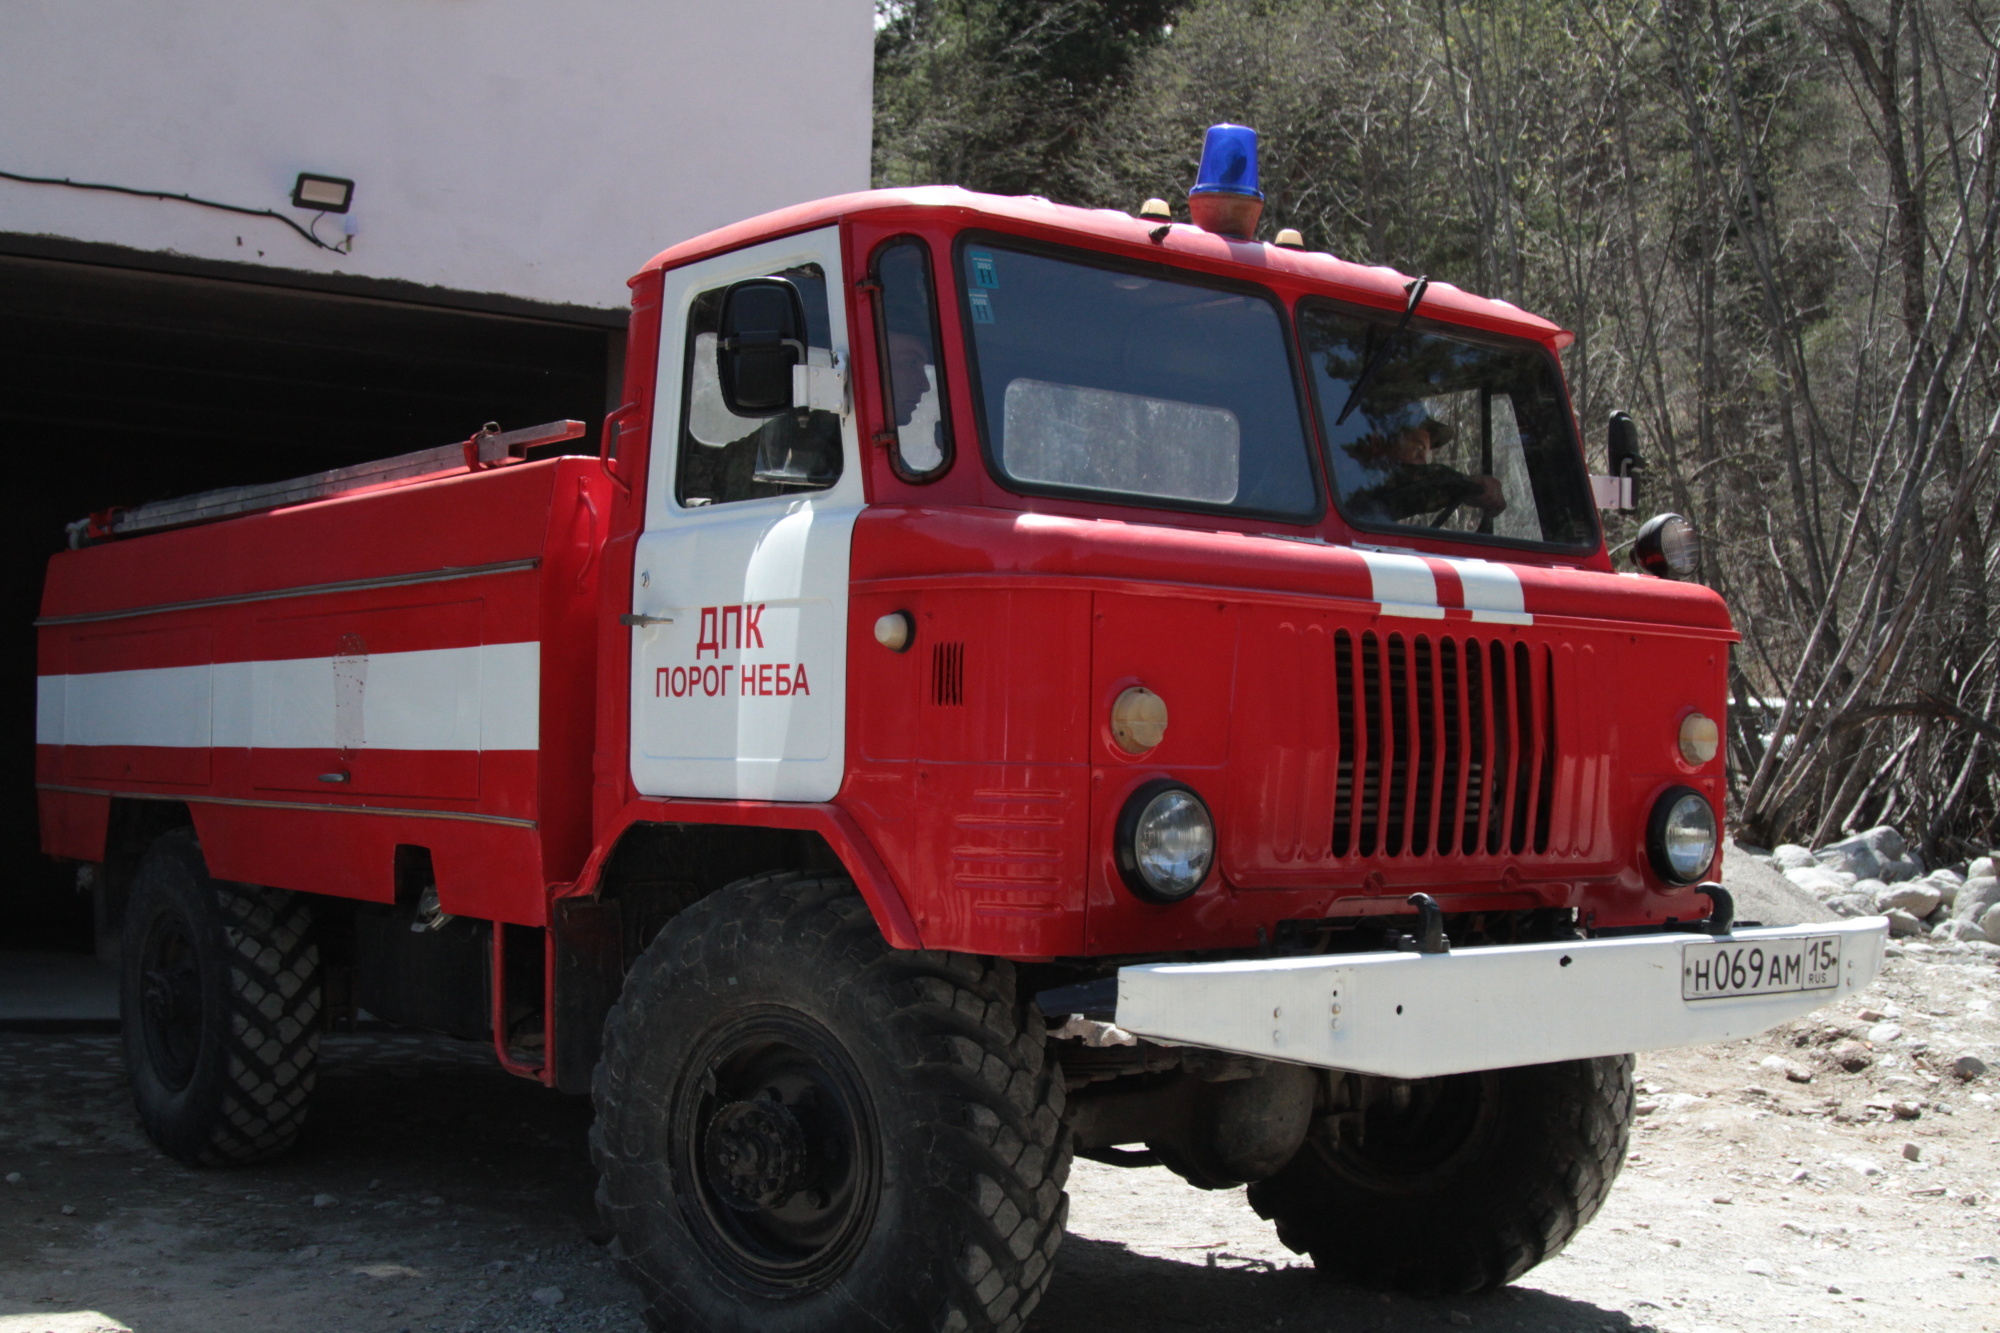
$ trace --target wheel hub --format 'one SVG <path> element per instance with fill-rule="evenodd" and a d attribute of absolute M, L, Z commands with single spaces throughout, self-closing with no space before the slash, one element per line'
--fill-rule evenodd
<path fill-rule="evenodd" d="M 788 1007 L 752 1003 L 725 1014 L 692 1045 L 672 1099 L 670 1165 L 674 1178 L 693 1186 L 680 1194 L 694 1239 L 733 1281 L 777 1297 L 791 1297 L 838 1280 L 867 1241 L 875 1215 L 880 1181 L 879 1143 L 871 1098 L 850 1054 L 821 1023 Z"/>
<path fill-rule="evenodd" d="M 192 942 L 180 918 L 164 914 L 148 931 L 140 962 L 139 989 L 140 1026 L 153 1072 L 169 1089 L 177 1090 L 190 1082 L 198 1059 L 203 1019 L 200 971 Z"/>
<path fill-rule="evenodd" d="M 791 1109 L 780 1102 L 763 1098 L 734 1102 L 718 1109 L 707 1130 L 704 1157 L 710 1184 L 724 1203 L 741 1213 L 781 1207 L 808 1182 L 812 1167 L 805 1132 Z"/>

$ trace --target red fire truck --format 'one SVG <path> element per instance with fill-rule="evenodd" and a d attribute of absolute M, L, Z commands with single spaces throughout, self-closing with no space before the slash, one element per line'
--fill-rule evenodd
<path fill-rule="evenodd" d="M 1559 1250 L 1601 1204 L 1619 1168 L 1632 1114 L 1631 1052 L 1749 1034 L 1867 984 L 1881 964 L 1883 921 L 1744 929 L 1717 884 L 1728 613 L 1692 573 L 1692 530 L 1665 514 L 1641 534 L 1638 572 L 1614 572 L 1596 504 L 1630 504 L 1630 425 L 1614 424 L 1615 476 L 1590 478 L 1556 355 L 1570 335 L 1507 303 L 1252 236 L 1259 202 L 1247 130 L 1217 127 L 1185 222 L 937 187 L 852 194 L 762 216 L 671 247 L 634 277 L 624 396 L 593 455 L 531 457 L 581 435 L 577 422 L 501 433 L 372 465 L 93 516 L 49 566 L 40 629 L 37 776 L 45 851 L 75 861 L 120 940 L 126 1053 L 139 1117 L 162 1150 L 194 1164 L 254 1163 L 289 1146 L 305 1121 L 322 1025 L 353 1013 L 490 1041 L 507 1070 L 595 1098 L 601 1210 L 658 1326 L 709 1329 L 1018 1329 L 1050 1280 L 1072 1153 L 1235 1187 L 1321 1270 L 1417 1293 L 1503 1284 Z"/>

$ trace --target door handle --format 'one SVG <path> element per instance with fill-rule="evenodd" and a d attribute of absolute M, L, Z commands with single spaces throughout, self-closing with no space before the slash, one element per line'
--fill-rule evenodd
<path fill-rule="evenodd" d="M 627 613 L 619 615 L 619 623 L 624 626 L 631 627 L 642 627 L 675 623 L 672 617 L 632 613 Z"/>

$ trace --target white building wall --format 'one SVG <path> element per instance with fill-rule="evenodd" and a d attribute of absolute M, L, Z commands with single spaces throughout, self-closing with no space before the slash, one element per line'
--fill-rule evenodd
<path fill-rule="evenodd" d="M 0 232 L 45 235 L 321 273 L 337 272 L 607 309 L 625 303 L 624 279 L 665 246 L 749 214 L 868 186 L 871 132 L 873 0 L 347 0 L 335 5 L 240 0 L 0 0 L 0 171 L 183 193 L 310 218 L 288 202 L 300 170 L 355 179 L 353 252 L 319 251 L 277 222 L 168 202 L 0 180 Z M 319 234 L 340 241 L 343 219 L 327 215 Z"/>

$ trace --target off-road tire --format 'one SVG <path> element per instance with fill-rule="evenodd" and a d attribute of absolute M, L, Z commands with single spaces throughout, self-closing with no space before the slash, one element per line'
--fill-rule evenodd
<path fill-rule="evenodd" d="M 603 1056 L 595 1072 L 592 1152 L 601 1175 L 597 1199 L 621 1271 L 643 1291 L 652 1327 L 693 1333 L 1014 1332 L 1044 1293 L 1066 1219 L 1070 1140 L 1062 1120 L 1063 1086 L 1038 1011 L 1017 993 L 1010 963 L 960 954 L 888 948 L 849 880 L 788 872 L 752 877 L 705 898 L 668 923 L 634 965 L 606 1024 Z M 796 1046 L 818 1061 L 820 1086 L 785 1110 L 824 1144 L 847 1132 L 850 1148 L 820 1149 L 815 1188 L 753 1196 L 717 1175 L 716 1136 L 788 1099 L 741 1072 Z M 833 1220 L 794 1246 L 785 1216 L 803 1207 Z"/>
<path fill-rule="evenodd" d="M 1464 1294 L 1502 1286 L 1559 1252 L 1602 1206 L 1623 1162 L 1633 1114 L 1632 1057 L 1623 1056 L 1521 1067 L 1420 1082 L 1418 1102 L 1435 1095 L 1428 1121 L 1395 1123 L 1395 1112 L 1372 1112 L 1359 1145 L 1351 1127 L 1338 1147 L 1318 1130 L 1280 1174 L 1248 1187 L 1249 1202 L 1293 1252 L 1309 1253 L 1321 1274 L 1416 1295 Z"/>
<path fill-rule="evenodd" d="M 319 958 L 308 899 L 288 891 L 216 880 L 209 875 L 192 829 L 162 834 L 141 860 L 127 904 L 121 953 L 121 1015 L 125 1056 L 137 1114 L 148 1136 L 167 1154 L 193 1166 L 242 1165 L 268 1160 L 292 1147 L 303 1126 L 316 1077 L 321 1005 Z"/>

